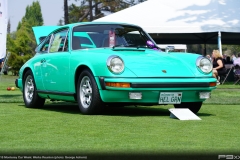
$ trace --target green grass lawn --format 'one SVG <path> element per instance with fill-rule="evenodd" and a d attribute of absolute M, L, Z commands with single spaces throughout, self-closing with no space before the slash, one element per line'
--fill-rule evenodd
<path fill-rule="evenodd" d="M 204 102 L 203 106 L 197 115 L 203 120 L 197 121 L 182 121 L 170 118 L 170 112 L 167 110 L 174 107 L 172 105 L 164 106 L 142 107 L 107 108 L 103 114 L 91 116 L 83 115 L 80 113 L 77 105 L 73 103 L 53 102 L 47 101 L 46 105 L 40 109 L 33 109 L 25 108 L 22 98 L 22 93 L 17 89 L 14 91 L 6 91 L 7 86 L 14 86 L 15 76 L 2 76 L 0 83 L 0 153 L 20 153 L 24 152 L 33 153 L 41 152 L 48 153 L 70 152 L 87 153 L 180 153 L 218 153 L 223 154 L 232 152 L 240 154 L 240 140 L 239 133 L 240 129 L 238 112 L 240 112 L 240 85 L 225 84 L 217 86 L 217 89 L 212 92 L 212 98 Z"/>

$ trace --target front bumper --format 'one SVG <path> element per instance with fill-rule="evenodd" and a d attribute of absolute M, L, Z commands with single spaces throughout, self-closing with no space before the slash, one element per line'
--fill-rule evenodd
<path fill-rule="evenodd" d="M 22 79 L 16 79 L 15 81 L 15 85 L 18 89 L 19 87 L 21 91 L 22 89 Z"/>
<path fill-rule="evenodd" d="M 205 78 L 115 78 L 99 77 L 98 79 L 101 87 L 100 92 L 101 97 L 104 102 L 113 102 L 138 103 L 147 103 L 158 104 L 159 98 L 161 92 L 182 92 L 182 102 L 201 102 L 206 99 L 200 99 L 199 94 L 201 92 L 210 92 L 217 87 L 215 86 L 210 86 L 210 83 L 216 82 L 216 79 L 211 77 Z M 110 87 L 105 85 L 107 82 L 125 82 L 130 83 L 130 88 Z M 135 92 L 143 94 L 141 99 L 129 99 L 129 93 Z"/>

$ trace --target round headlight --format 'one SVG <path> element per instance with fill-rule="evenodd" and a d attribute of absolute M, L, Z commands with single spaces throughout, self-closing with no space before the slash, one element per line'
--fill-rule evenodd
<path fill-rule="evenodd" d="M 206 73 L 210 73 L 212 70 L 213 66 L 210 60 L 206 58 L 201 56 L 201 57 L 198 58 L 196 64 L 197 62 L 197 65 L 202 72 Z"/>
<path fill-rule="evenodd" d="M 113 73 L 118 74 L 122 73 L 124 70 L 124 63 L 122 59 L 118 56 L 110 56 L 107 61 L 107 66 L 109 70 Z"/>

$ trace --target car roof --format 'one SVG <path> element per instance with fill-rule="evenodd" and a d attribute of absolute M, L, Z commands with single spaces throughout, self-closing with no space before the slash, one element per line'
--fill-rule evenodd
<path fill-rule="evenodd" d="M 109 24 L 124 25 L 128 25 L 136 27 L 140 27 L 139 26 L 132 24 L 116 22 L 77 22 L 79 23 L 74 23 L 68 24 L 61 26 L 38 26 L 32 27 L 33 29 L 34 34 L 36 41 L 37 45 L 41 44 L 40 43 L 40 41 L 41 37 L 45 37 L 49 35 L 51 33 L 59 29 L 70 27 L 68 28 L 72 28 L 76 26 L 83 25 L 98 25 L 107 24 L 111 25 Z"/>
<path fill-rule="evenodd" d="M 132 24 L 127 23 L 115 22 L 80 22 L 76 23 L 73 23 L 61 26 L 64 27 L 66 26 L 67 28 L 67 26 L 72 27 L 80 25 L 91 25 L 89 24 L 93 25 L 96 24 L 94 25 L 107 24 L 114 24 L 125 25 L 129 25 L 139 27 L 139 26 Z"/>

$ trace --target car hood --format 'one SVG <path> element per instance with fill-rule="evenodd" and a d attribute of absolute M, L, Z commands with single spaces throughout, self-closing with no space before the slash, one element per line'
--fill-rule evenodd
<path fill-rule="evenodd" d="M 38 46 L 40 42 L 40 38 L 42 37 L 45 37 L 49 34 L 56 29 L 62 27 L 60 26 L 35 26 L 37 27 L 32 27 L 36 41 L 36 42 Z"/>
<path fill-rule="evenodd" d="M 152 50 L 147 49 L 145 50 L 137 50 L 139 51 L 134 50 L 130 51 L 131 50 L 120 50 L 114 49 L 113 52 L 124 60 L 125 67 L 126 67 L 130 70 L 138 77 L 195 77 L 200 73 L 197 69 L 196 64 L 195 66 L 196 58 L 200 55 L 191 56 L 191 53 L 186 55 L 190 55 L 191 59 L 188 58 L 189 59 L 184 60 L 185 57 L 187 58 L 187 56 L 182 56 L 182 57 L 177 56 L 176 57 L 177 53 L 175 54 L 163 52 Z"/>

